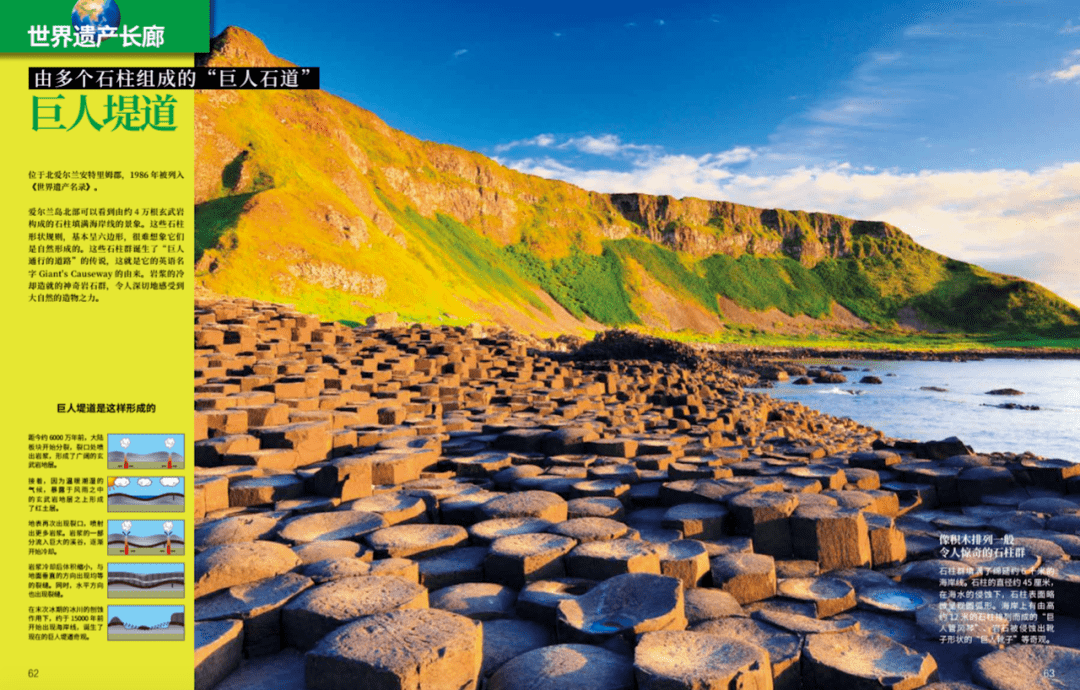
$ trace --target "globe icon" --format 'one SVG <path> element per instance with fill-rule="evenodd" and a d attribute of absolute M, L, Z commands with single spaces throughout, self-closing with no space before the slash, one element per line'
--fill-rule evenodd
<path fill-rule="evenodd" d="M 113 36 L 98 37 L 102 29 L 106 28 L 119 29 L 121 17 L 120 9 L 114 0 L 77 0 L 73 8 L 71 16 L 73 26 L 78 30 L 86 31 L 86 27 L 92 27 L 92 34 L 95 41 L 99 42 Z"/>

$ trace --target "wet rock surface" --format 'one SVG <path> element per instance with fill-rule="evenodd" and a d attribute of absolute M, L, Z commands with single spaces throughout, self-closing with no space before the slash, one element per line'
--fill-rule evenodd
<path fill-rule="evenodd" d="M 1010 679 L 1022 675 L 1025 689 L 1078 687 L 1076 649 L 1080 644 L 1080 494 L 1080 468 L 1064 461 L 1006 454 L 975 455 L 958 437 L 925 443 L 888 439 L 872 429 L 750 391 L 758 381 L 808 375 L 807 382 L 839 380 L 841 370 L 792 366 L 754 354 L 703 350 L 625 334 L 602 337 L 577 354 L 539 352 L 538 341 L 462 328 L 350 328 L 274 304 L 238 299 L 196 302 L 195 618 L 197 687 L 416 688 L 701 688 L 730 686 L 811 690 L 845 688 L 1013 689 Z M 948 642 L 956 602 L 1005 567 L 1053 581 L 1056 629 L 1032 606 L 1042 630 L 1010 630 L 1004 605 L 990 605 L 962 645 Z M 993 583 L 1002 601 L 1020 600 L 1030 586 Z M 1001 546 L 1008 536 L 1010 553 L 975 552 L 973 545 Z"/>

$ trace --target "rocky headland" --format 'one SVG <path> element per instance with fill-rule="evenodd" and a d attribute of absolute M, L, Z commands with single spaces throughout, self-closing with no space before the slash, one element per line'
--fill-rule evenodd
<path fill-rule="evenodd" d="M 710 688 L 1001 690 L 1080 687 L 1080 465 L 1028 455 L 976 455 L 960 440 L 898 441 L 870 428 L 751 390 L 778 377 L 832 375 L 745 351 L 711 351 L 615 331 L 588 343 L 536 341 L 474 327 L 375 326 L 354 329 L 274 303 L 225 298 L 195 302 L 195 688 L 599 689 Z"/>

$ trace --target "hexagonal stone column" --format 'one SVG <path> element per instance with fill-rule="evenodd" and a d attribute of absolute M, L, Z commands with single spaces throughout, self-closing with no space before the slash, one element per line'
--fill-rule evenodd
<path fill-rule="evenodd" d="M 533 650 L 507 662 L 491 677 L 486 686 L 487 690 L 519 690 L 523 688 L 541 688 L 545 690 L 635 690 L 635 683 L 632 661 L 625 656 L 596 646 L 581 644 L 558 644 Z"/>
<path fill-rule="evenodd" d="M 711 559 L 711 568 L 714 586 L 728 592 L 741 604 L 769 598 L 776 594 L 776 580 L 775 561 L 770 555 L 752 554 L 732 554 Z"/>
<path fill-rule="evenodd" d="M 361 617 L 403 609 L 419 609 L 428 607 L 428 590 L 418 584 L 393 576 L 362 576 L 335 580 L 308 590 L 288 603 L 282 611 L 282 625 L 286 643 L 301 649 L 310 649 L 325 636 L 337 628 Z"/>
<path fill-rule="evenodd" d="M 649 573 L 660 574 L 659 554 L 651 544 L 639 540 L 629 539 L 616 539 L 579 544 L 565 556 L 568 575 L 572 576 L 600 580 L 627 573 Z"/>
<path fill-rule="evenodd" d="M 734 517 L 734 529 L 738 534 L 750 536 L 753 542 L 755 552 L 781 558 L 791 558 L 792 552 L 790 517 L 799 505 L 799 500 L 795 495 L 781 492 L 746 492 L 731 499 L 728 505 Z"/>
<path fill-rule="evenodd" d="M 648 573 L 631 573 L 614 577 L 601 583 L 581 596 L 561 602 L 557 607 L 556 626 L 559 640 L 600 644 L 617 636 L 629 641 L 642 632 L 685 629 L 686 623 L 682 585 L 677 579 Z"/>
<path fill-rule="evenodd" d="M 634 652 L 634 668 L 639 690 L 698 690 L 704 688 L 740 688 L 760 690 L 772 689 L 773 680 L 769 655 L 765 648 L 731 637 L 704 632 L 680 631 L 646 632 L 639 640 Z"/>
<path fill-rule="evenodd" d="M 672 507 L 667 510 L 662 519 L 661 526 L 666 529 L 679 530 L 684 538 L 714 540 L 724 537 L 729 512 L 724 506 L 713 503 L 686 503 Z"/>
<path fill-rule="evenodd" d="M 803 651 L 803 686 L 811 688 L 843 688 L 847 690 L 913 690 L 937 679 L 937 664 L 932 656 L 907 647 L 881 634 L 853 631 L 849 632 L 811 634 L 806 639 Z"/>
<path fill-rule="evenodd" d="M 473 690 L 477 687 L 483 656 L 482 628 L 480 623 L 450 612 L 433 609 L 423 609 L 376 614 L 342 627 L 329 635 L 305 656 L 305 679 L 308 690 L 427 690 L 437 688 Z"/>
<path fill-rule="evenodd" d="M 834 578 L 822 577 L 820 578 L 790 578 L 782 580 L 778 583 L 777 594 L 784 597 L 813 603 L 816 618 L 826 618 L 856 607 L 856 594 L 854 589 L 848 582 Z"/>
<path fill-rule="evenodd" d="M 365 539 L 379 557 L 392 557 L 403 558 L 432 556 L 449 550 L 468 541 L 468 532 L 461 526 L 449 525 L 411 524 L 413 525 L 398 525 L 377 530 L 366 535 Z"/>
<path fill-rule="evenodd" d="M 800 665 L 802 641 L 799 637 L 769 624 L 746 618 L 736 618 L 732 617 L 707 621 L 693 627 L 692 630 L 733 637 L 765 648 L 769 654 L 773 679 L 773 690 L 799 690 L 801 686 L 801 673 Z"/>
<path fill-rule="evenodd" d="M 567 504 L 565 500 L 555 493 L 544 491 L 522 491 L 493 499 L 477 508 L 478 519 L 483 520 L 502 518 L 522 518 L 527 517 L 544 519 L 554 523 L 560 522 L 567 519 Z"/>
<path fill-rule="evenodd" d="M 871 562 L 871 549 L 866 521 L 860 511 L 825 505 L 803 506 L 796 509 L 791 518 L 793 550 L 796 557 L 817 561 L 822 570 L 869 566 Z"/>
<path fill-rule="evenodd" d="M 518 589 L 524 587 L 526 583 L 539 580 L 562 577 L 567 573 L 563 557 L 577 545 L 576 540 L 556 534 L 534 533 L 503 537 L 495 540 L 492 544 L 484 562 L 484 568 L 486 579 Z"/>

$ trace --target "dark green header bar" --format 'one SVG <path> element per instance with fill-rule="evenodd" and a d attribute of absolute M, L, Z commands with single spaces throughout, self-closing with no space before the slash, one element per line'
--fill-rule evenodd
<path fill-rule="evenodd" d="M 209 51 L 210 22 L 210 0 L 178 0 L 170 2 L 161 0 L 29 0 L 10 4 L 5 10 L 5 19 L 0 25 L 0 53 L 60 53 L 89 55 L 119 53 L 203 53 Z"/>

